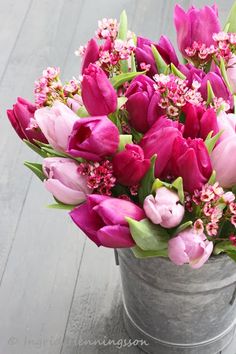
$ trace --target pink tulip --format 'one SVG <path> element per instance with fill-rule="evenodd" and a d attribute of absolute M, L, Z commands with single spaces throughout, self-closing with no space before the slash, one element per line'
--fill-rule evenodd
<path fill-rule="evenodd" d="M 214 44 L 213 38 L 213 34 L 220 32 L 221 28 L 220 21 L 219 21 L 217 8 L 215 5 L 211 7 L 210 6 L 206 6 L 201 9 L 197 9 L 195 6 L 191 6 L 187 12 L 179 5 L 175 5 L 174 20 L 177 33 L 177 40 L 179 49 L 184 57 L 188 57 L 185 50 L 189 47 L 192 48 L 194 42 L 201 44 L 205 44 L 207 48 Z"/>
<path fill-rule="evenodd" d="M 46 189 L 53 194 L 56 199 L 65 204 L 78 205 L 86 200 L 86 195 L 91 193 L 93 191 L 87 187 L 87 182 L 86 177 L 78 173 L 78 163 L 71 159 L 65 158 L 53 157 L 51 158 L 45 158 L 43 161 L 43 171 L 47 179 L 44 182 Z"/>
<path fill-rule="evenodd" d="M 227 74 L 230 84 L 233 94 L 236 94 L 236 55 L 232 55 L 232 56 L 228 63 Z"/>
<path fill-rule="evenodd" d="M 217 181 L 218 180 L 222 187 L 229 188 L 236 184 L 236 130 L 236 116 L 233 114 L 226 114 L 225 112 L 221 112 L 218 117 L 219 130 L 224 132 L 220 138 L 219 142 L 212 152 L 211 157 L 213 168 L 216 172 Z"/>
<path fill-rule="evenodd" d="M 213 108 L 205 110 L 202 106 L 198 106 L 187 103 L 182 109 L 185 115 L 184 133 L 183 134 L 186 139 L 187 137 L 194 138 L 201 138 L 205 140 L 209 133 L 212 131 L 215 136 L 219 131 L 216 114 Z"/>
<path fill-rule="evenodd" d="M 50 107 L 46 107 L 39 109 L 35 112 L 35 118 L 40 128 L 46 137 L 50 145 L 56 150 L 60 152 L 65 152 L 67 147 L 68 142 L 68 138 L 72 130 L 74 122 L 78 120 L 78 116 L 74 112 L 61 102 L 57 101 Z"/>
<path fill-rule="evenodd" d="M 72 97 L 74 98 L 68 97 L 67 100 L 67 105 L 74 113 L 78 113 L 77 112 L 79 109 L 83 104 L 81 96 L 80 96 L 77 94 Z"/>
<path fill-rule="evenodd" d="M 34 115 L 36 110 L 36 106 L 24 99 L 19 96 L 15 105 L 14 103 L 12 110 L 7 110 L 7 114 L 10 121 L 13 127 L 20 138 L 28 140 L 35 145 L 34 139 L 43 143 L 47 143 L 47 139 L 40 130 L 35 120 Z"/>
<path fill-rule="evenodd" d="M 83 102 L 87 110 L 92 116 L 96 116 L 107 115 L 114 112 L 117 107 L 117 95 L 115 90 L 104 72 L 101 68 L 94 64 L 90 64 L 84 71 L 83 79 L 81 84 L 82 96 Z"/>
<path fill-rule="evenodd" d="M 141 208 L 131 202 L 125 200 L 93 194 L 87 197 L 87 202 L 70 212 L 70 215 L 78 227 L 94 242 L 99 246 L 101 245 L 112 248 L 126 248 L 133 247 L 135 244 L 131 236 L 127 222 L 125 218 L 130 217 L 138 221 L 146 217 Z"/>
<path fill-rule="evenodd" d="M 73 127 L 69 140 L 68 147 L 68 153 L 73 156 L 77 157 L 81 157 L 89 160 L 96 161 L 101 161 L 104 157 L 112 155 L 116 152 L 119 144 L 119 132 L 116 126 L 105 116 L 98 117 L 92 117 L 84 118 L 77 120 Z"/>
<path fill-rule="evenodd" d="M 212 173 L 212 169 L 210 157 L 203 140 L 201 139 L 185 139 L 178 136 L 175 140 L 173 144 L 172 157 L 172 174 L 170 175 L 177 177 L 181 176 L 183 178 L 184 190 L 190 193 L 193 193 L 195 189 L 200 189 L 209 179 Z"/>
<path fill-rule="evenodd" d="M 127 186 L 130 186 L 138 184 L 144 176 L 150 167 L 150 159 L 145 159 L 143 151 L 141 147 L 137 145 L 133 144 L 126 144 L 125 149 L 114 156 L 112 163 L 113 163 L 113 168 L 114 174 L 120 184 Z"/>
<path fill-rule="evenodd" d="M 171 261 L 177 265 L 189 264 L 192 268 L 197 269 L 203 266 L 203 265 L 209 258 L 212 253 L 213 249 L 213 242 L 208 241 L 204 233 L 200 234 L 195 233 L 193 229 L 190 228 L 183 231 L 169 241 L 168 246 L 168 255 Z"/>
<path fill-rule="evenodd" d="M 147 196 L 144 201 L 144 210 L 148 218 L 155 224 L 159 224 L 165 228 L 171 228 L 175 227 L 180 224 L 184 216 L 185 210 L 184 206 L 181 204 L 177 193 L 164 187 L 162 187 L 158 189 L 157 188 L 155 197 L 152 195 Z"/>
<path fill-rule="evenodd" d="M 99 58 L 99 47 L 95 38 L 92 38 L 92 39 L 88 41 L 85 52 L 83 57 L 82 64 L 81 73 L 84 74 L 85 70 L 89 65 L 91 63 L 95 63 Z"/>

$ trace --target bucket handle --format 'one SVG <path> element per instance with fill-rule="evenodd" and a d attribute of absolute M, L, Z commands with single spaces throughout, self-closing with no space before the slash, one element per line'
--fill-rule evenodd
<path fill-rule="evenodd" d="M 235 301 L 236 297 L 236 284 L 235 282 L 235 287 L 234 291 L 232 295 L 232 297 L 229 303 L 231 305 L 233 305 Z"/>
<path fill-rule="evenodd" d="M 114 249 L 115 263 L 118 267 L 119 265 L 119 258 L 117 249 Z M 236 297 L 236 294 L 235 295 Z"/>

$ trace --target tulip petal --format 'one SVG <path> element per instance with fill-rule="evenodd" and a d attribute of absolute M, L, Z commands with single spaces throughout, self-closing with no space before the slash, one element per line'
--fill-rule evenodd
<path fill-rule="evenodd" d="M 56 199 L 65 204 L 76 205 L 80 204 L 86 200 L 86 196 L 84 192 L 76 190 L 74 190 L 68 187 L 63 184 L 58 180 L 54 179 L 49 179 L 44 182 L 44 184 L 47 190 L 53 194 Z"/>
<path fill-rule="evenodd" d="M 132 238 L 128 227 L 119 225 L 114 225 L 110 226 L 106 226 L 100 229 L 97 234 L 98 238 L 100 242 L 104 247 L 115 248 L 129 248 L 134 246 L 135 244 Z"/>

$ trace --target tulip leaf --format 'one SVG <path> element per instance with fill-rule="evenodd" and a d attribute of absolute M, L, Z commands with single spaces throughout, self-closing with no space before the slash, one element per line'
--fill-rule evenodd
<path fill-rule="evenodd" d="M 25 160 L 24 165 L 27 167 L 42 181 L 46 180 L 45 179 L 45 176 L 43 172 L 42 165 L 37 163 L 34 163 L 26 161 Z"/>
<path fill-rule="evenodd" d="M 156 178 L 152 186 L 152 193 L 156 191 L 158 189 L 162 187 L 165 187 L 169 189 L 175 188 L 178 193 L 179 198 L 181 203 L 184 203 L 184 194 L 183 185 L 183 181 L 182 177 L 178 177 L 172 184 L 159 180 L 161 179 Z"/>
<path fill-rule="evenodd" d="M 122 96 L 120 97 L 118 97 L 117 110 L 118 110 L 122 107 L 124 106 L 128 99 L 126 98 L 128 97 Z"/>
<path fill-rule="evenodd" d="M 61 203 L 57 203 L 48 205 L 46 206 L 51 209 L 68 210 L 72 210 L 77 206 L 73 205 L 69 205 Z"/>
<path fill-rule="evenodd" d="M 151 165 L 148 171 L 145 175 L 141 182 L 141 184 L 138 193 L 140 203 L 143 203 L 145 198 L 152 192 L 152 186 L 155 179 L 155 164 L 157 156 L 158 155 L 153 155 L 153 156 L 151 159 Z"/>
<path fill-rule="evenodd" d="M 221 74 L 227 86 L 231 93 L 232 93 L 232 89 L 230 84 L 226 70 L 224 59 L 221 56 L 220 63 L 220 68 Z"/>
<path fill-rule="evenodd" d="M 143 134 L 139 132 L 138 132 L 133 128 L 131 128 L 131 132 L 134 140 L 136 143 L 139 143 L 141 140 L 143 136 Z"/>
<path fill-rule="evenodd" d="M 214 248 L 214 253 L 215 255 L 219 255 L 220 253 L 227 252 L 235 252 L 236 255 L 236 247 L 229 241 L 222 241 L 218 243 L 217 243 Z"/>
<path fill-rule="evenodd" d="M 25 139 L 23 140 L 26 145 L 31 148 L 31 149 L 42 157 L 45 158 L 43 157 L 47 157 L 47 154 L 43 151 L 42 151 L 40 147 L 36 145 Z"/>
<path fill-rule="evenodd" d="M 55 150 L 51 147 L 42 147 L 42 149 L 46 154 L 47 152 L 47 156 L 51 157 L 51 156 L 62 157 L 69 158 L 67 157 L 71 158 L 70 156 L 61 152 L 59 152 Z"/>
<path fill-rule="evenodd" d="M 125 40 L 127 39 L 128 23 L 127 15 L 125 10 L 124 9 L 121 13 L 120 18 L 119 28 L 118 35 L 118 39 Z"/>
<path fill-rule="evenodd" d="M 174 231 L 174 235 L 178 235 L 179 233 L 192 226 L 193 222 L 190 220 L 188 221 L 187 221 L 184 223 L 178 226 Z"/>
<path fill-rule="evenodd" d="M 211 105 L 209 104 L 213 103 L 213 102 L 214 96 L 215 98 L 214 92 L 211 85 L 210 81 L 208 79 L 207 84 L 207 105 Z"/>
<path fill-rule="evenodd" d="M 172 63 L 170 65 L 171 71 L 174 75 L 184 80 L 186 79 L 186 77 L 181 71 L 177 69 L 175 65 Z"/>
<path fill-rule="evenodd" d="M 80 118 L 89 117 L 90 115 L 86 109 L 85 106 L 81 106 L 77 111 L 76 113 Z"/>
<path fill-rule="evenodd" d="M 232 188 L 232 192 L 236 195 L 236 186 L 235 184 Z"/>
<path fill-rule="evenodd" d="M 214 185 L 214 184 L 216 181 L 216 172 L 214 169 L 208 181 L 209 186 L 210 185 Z"/>
<path fill-rule="evenodd" d="M 131 53 L 131 71 L 133 72 L 137 72 L 136 65 L 135 57 L 134 53 Z"/>
<path fill-rule="evenodd" d="M 235 22 L 236 14 L 236 1 L 235 1 L 230 11 L 227 19 L 226 24 L 224 31 L 234 33 L 236 32 L 236 20 Z"/>
<path fill-rule="evenodd" d="M 165 74 L 166 72 L 167 69 L 168 71 L 168 66 L 165 62 L 155 46 L 153 45 L 151 45 L 152 51 L 156 64 L 157 70 L 158 68 L 158 73 L 161 74 L 161 73 Z"/>
<path fill-rule="evenodd" d="M 227 252 L 227 254 L 232 260 L 236 262 L 236 251 L 234 252 Z"/>
<path fill-rule="evenodd" d="M 138 258 L 143 259 L 143 258 L 160 257 L 168 257 L 168 250 L 166 249 L 161 250 L 157 251 L 145 251 L 141 249 L 141 248 L 136 245 L 135 247 L 131 248 L 132 251 L 135 257 Z"/>
<path fill-rule="evenodd" d="M 155 251 L 166 250 L 168 246 L 169 234 L 165 229 L 158 225 L 153 224 L 152 222 L 147 219 L 144 219 L 140 221 L 137 221 L 131 218 L 127 217 L 126 219 L 129 225 L 129 227 L 132 237 L 139 248 L 145 251 Z"/>
<path fill-rule="evenodd" d="M 123 73 L 118 75 L 111 78 L 111 82 L 114 88 L 116 89 L 120 87 L 120 86 L 126 82 L 130 81 L 136 77 L 140 75 L 145 74 L 146 71 L 143 71 L 139 72 L 133 72 Z"/>
<path fill-rule="evenodd" d="M 127 144 L 131 144 L 133 143 L 132 139 L 132 135 L 127 135 L 121 134 L 119 137 L 120 140 L 119 143 L 118 151 L 121 151 L 125 149 L 125 145 Z"/>
<path fill-rule="evenodd" d="M 218 140 L 222 134 L 223 132 L 223 130 L 222 130 L 212 137 L 213 131 L 210 132 L 207 137 L 205 141 L 206 142 L 204 142 L 209 154 L 211 154 L 211 153 L 213 150 Z"/>
<path fill-rule="evenodd" d="M 108 116 L 111 121 L 115 124 L 121 134 L 122 132 L 122 128 L 121 123 L 119 117 L 119 112 L 117 111 L 115 112 L 108 115 L 110 116 Z"/>

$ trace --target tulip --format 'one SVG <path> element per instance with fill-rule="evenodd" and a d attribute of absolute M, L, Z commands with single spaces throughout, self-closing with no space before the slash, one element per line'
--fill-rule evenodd
<path fill-rule="evenodd" d="M 129 121 L 131 125 L 138 131 L 144 133 L 148 130 L 151 125 L 163 114 L 161 109 L 159 106 L 159 102 L 161 97 L 159 92 L 155 92 L 153 85 L 156 83 L 154 81 L 145 75 L 138 75 L 131 83 L 127 91 L 126 92 L 126 96 L 128 99 L 126 103 L 126 108 L 129 114 Z"/>
<path fill-rule="evenodd" d="M 182 136 L 180 129 L 182 128 L 178 123 L 171 120 L 163 116 L 159 118 L 156 122 L 143 137 L 139 145 L 143 148 L 145 158 L 151 158 L 155 153 L 157 156 L 155 167 L 155 176 L 157 177 L 164 178 L 170 175 L 171 169 L 170 165 L 173 147 L 174 142 L 177 136 Z"/>
<path fill-rule="evenodd" d="M 99 117 L 93 117 L 83 118 L 76 121 L 73 127 L 69 140 L 67 152 L 72 156 L 77 157 L 81 157 L 89 160 L 96 161 L 101 161 L 104 157 L 112 155 L 116 152 L 119 144 L 119 132 L 116 126 L 105 116 Z"/>
<path fill-rule="evenodd" d="M 233 94 L 236 94 L 236 55 L 232 55 L 228 63 L 227 74 L 229 81 Z"/>
<path fill-rule="evenodd" d="M 113 171 L 115 176 L 120 184 L 127 186 L 132 186 L 138 184 L 142 179 L 150 167 L 150 159 L 144 159 L 144 153 L 141 147 L 137 145 L 133 144 L 126 144 L 125 149 L 114 156 L 112 163 L 113 163 Z"/>
<path fill-rule="evenodd" d="M 72 130 L 74 122 L 78 120 L 78 116 L 69 108 L 64 104 L 58 101 L 55 101 L 52 107 L 46 107 L 39 109 L 35 112 L 35 118 L 40 128 L 46 137 L 50 145 L 56 150 L 60 152 L 65 152 L 67 147 L 68 141 L 69 136 Z"/>
<path fill-rule="evenodd" d="M 24 99 L 19 96 L 15 105 L 14 103 L 12 110 L 7 110 L 7 114 L 10 122 L 18 135 L 21 139 L 25 139 L 30 141 L 31 143 L 35 144 L 34 139 L 43 143 L 47 143 L 47 139 L 40 130 L 34 117 L 36 109 L 36 106 Z"/>
<path fill-rule="evenodd" d="M 200 189 L 206 183 L 207 183 L 212 173 L 212 169 L 210 157 L 206 147 L 202 139 L 190 139 L 192 138 L 185 139 L 182 137 L 178 136 L 175 140 L 173 144 L 172 157 L 172 171 L 171 175 L 177 177 L 181 176 L 183 179 L 184 190 L 192 194 L 196 189 Z"/>
<path fill-rule="evenodd" d="M 200 93 L 202 94 L 203 99 L 207 101 L 207 82 L 209 81 L 213 90 L 214 94 L 217 98 L 221 98 L 226 102 L 232 106 L 232 96 L 223 79 L 220 73 L 210 72 L 206 74 L 202 81 L 200 89 Z"/>
<path fill-rule="evenodd" d="M 56 199 L 65 204 L 78 205 L 86 200 L 86 195 L 91 193 L 92 191 L 87 185 L 87 181 L 86 177 L 78 173 L 78 163 L 71 159 L 65 158 L 55 157 L 50 158 L 45 158 L 43 161 L 43 171 L 47 179 L 44 182 L 46 189 L 53 194 Z"/>
<path fill-rule="evenodd" d="M 113 112 L 117 109 L 117 96 L 116 92 L 103 70 L 94 64 L 90 64 L 84 71 L 84 73 L 81 85 L 82 95 L 83 102 L 87 110 L 91 115 L 96 116 L 107 115 Z"/>
<path fill-rule="evenodd" d="M 79 109 L 79 107 L 80 109 L 82 105 L 83 107 L 82 97 L 77 94 L 72 97 L 74 98 L 68 97 L 67 100 L 67 106 L 75 113 L 77 113 Z"/>
<path fill-rule="evenodd" d="M 179 49 L 184 57 L 187 57 L 186 50 L 189 46 L 191 49 L 194 43 L 195 42 L 199 44 L 205 44 L 207 48 L 214 44 L 213 38 L 213 34 L 220 32 L 221 28 L 218 16 L 217 8 L 215 5 L 211 7 L 210 6 L 206 6 L 201 9 L 198 9 L 192 5 L 186 13 L 180 5 L 176 5 L 174 13 L 174 20 L 177 33 L 177 40 Z"/>
<path fill-rule="evenodd" d="M 158 189 L 157 188 L 155 197 L 152 195 L 147 196 L 144 201 L 144 210 L 148 218 L 155 224 L 159 224 L 165 228 L 171 228 L 175 227 L 180 224 L 184 216 L 185 210 L 184 206 L 181 204 L 177 193 L 165 187 L 162 187 Z"/>
<path fill-rule="evenodd" d="M 213 108 L 205 110 L 202 106 L 198 106 L 187 103 L 182 109 L 185 115 L 184 133 L 183 134 L 186 139 L 187 137 L 194 138 L 201 138 L 205 140 L 209 133 L 212 131 L 215 136 L 219 131 L 216 114 Z"/>
<path fill-rule="evenodd" d="M 90 63 L 95 63 L 99 58 L 99 47 L 95 38 L 93 38 L 89 41 L 88 41 L 84 55 L 82 60 L 82 64 L 81 73 L 84 74 L 86 68 L 88 67 Z"/>
<path fill-rule="evenodd" d="M 223 133 L 219 139 L 219 143 L 214 149 L 211 154 L 212 165 L 214 170 L 216 171 L 216 177 L 222 187 L 230 188 L 236 184 L 236 130 L 236 116 L 233 114 L 227 114 L 222 111 L 218 117 L 218 123 L 220 131 L 223 131 Z"/>
<path fill-rule="evenodd" d="M 137 45 L 135 53 L 137 62 L 140 70 L 142 70 L 141 64 L 144 63 L 151 66 L 149 70 L 148 69 L 147 75 L 151 77 L 158 73 L 155 60 L 152 51 L 151 45 L 154 45 L 157 49 L 166 63 L 168 64 L 173 63 L 177 67 L 179 63 L 174 47 L 166 36 L 161 36 L 159 43 L 152 42 L 152 41 L 146 38 L 138 36 L 137 39 Z"/>
<path fill-rule="evenodd" d="M 171 239 L 168 243 L 168 255 L 170 259 L 174 264 L 178 265 L 189 264 L 191 268 L 197 269 L 203 266 L 203 265 L 209 258 L 212 253 L 213 249 L 213 241 L 208 241 L 204 233 L 199 234 L 195 232 L 191 227 L 179 233 L 176 237 Z"/>
<path fill-rule="evenodd" d="M 126 218 L 126 217 L 130 217 L 138 221 L 146 217 L 142 209 L 132 202 L 120 199 L 93 194 L 87 197 L 87 202 L 71 211 L 70 215 L 78 227 L 94 242 L 99 246 L 101 245 L 112 248 L 126 248 L 133 247 L 135 244 L 131 236 Z"/>

